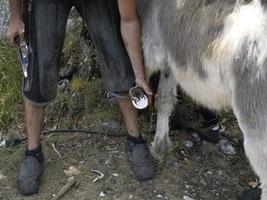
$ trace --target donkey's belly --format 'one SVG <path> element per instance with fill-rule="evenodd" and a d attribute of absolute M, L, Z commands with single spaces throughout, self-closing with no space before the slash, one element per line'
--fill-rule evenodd
<path fill-rule="evenodd" d="M 204 78 L 201 77 L 196 73 L 189 67 L 185 70 L 180 68 L 172 68 L 177 82 L 180 86 L 186 93 L 188 95 L 194 100 L 199 103 L 211 109 L 218 110 L 227 107 L 231 106 L 231 95 L 229 86 L 230 82 L 226 83 L 222 80 L 218 72 L 209 70 L 207 76 Z"/>

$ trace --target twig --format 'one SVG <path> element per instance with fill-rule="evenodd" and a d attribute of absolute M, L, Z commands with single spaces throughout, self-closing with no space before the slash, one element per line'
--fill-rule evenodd
<path fill-rule="evenodd" d="M 55 152 L 57 153 L 60 158 L 62 158 L 61 154 L 59 152 L 56 148 L 54 143 L 52 143 L 52 147 Z"/>
<path fill-rule="evenodd" d="M 94 169 L 91 170 L 91 171 L 99 175 L 98 177 L 93 180 L 93 184 L 94 183 L 99 180 L 103 178 L 104 178 L 104 174 L 99 171 L 98 171 Z"/>
<path fill-rule="evenodd" d="M 57 200 L 63 196 L 76 182 L 76 179 L 74 177 L 70 177 L 68 180 L 68 181 L 60 190 L 52 199 L 53 200 Z"/>
<path fill-rule="evenodd" d="M 4 189 L 9 190 L 12 188 L 10 187 L 0 187 L 0 189 Z"/>
<path fill-rule="evenodd" d="M 105 164 L 108 164 L 116 152 L 117 154 L 118 152 L 119 151 L 115 151 L 111 152 L 111 153 L 109 157 L 105 162 Z"/>

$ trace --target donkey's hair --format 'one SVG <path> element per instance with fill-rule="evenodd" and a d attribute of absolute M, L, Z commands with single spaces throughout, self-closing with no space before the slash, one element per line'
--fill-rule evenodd
<path fill-rule="evenodd" d="M 267 142 L 267 117 L 267 39 L 267 6 L 263 0 L 170 0 L 166 1 L 158 0 L 140 0 L 138 7 L 139 14 L 142 22 L 143 34 L 143 46 L 148 78 L 154 72 L 160 70 L 161 75 L 156 106 L 158 110 L 157 128 L 152 150 L 155 153 L 171 144 L 168 134 L 169 130 L 169 117 L 176 101 L 176 91 L 177 83 L 190 96 L 196 101 L 211 109 L 219 110 L 226 107 L 232 107 L 244 135 L 244 142 L 246 153 L 254 170 L 261 178 L 263 191 L 262 199 L 267 200 L 267 150 L 265 146 Z"/>

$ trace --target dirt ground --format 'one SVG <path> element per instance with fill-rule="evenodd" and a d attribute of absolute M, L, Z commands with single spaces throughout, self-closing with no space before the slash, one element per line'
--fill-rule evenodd
<path fill-rule="evenodd" d="M 66 184 L 69 177 L 68 173 L 76 174 L 77 183 L 60 199 L 71 200 L 75 199 L 80 200 L 125 200 L 129 199 L 136 200 L 223 200 L 236 200 L 242 191 L 248 188 L 248 183 L 256 180 L 256 176 L 252 173 L 241 146 L 235 145 L 236 154 L 232 155 L 228 155 L 222 149 L 220 144 L 211 144 L 192 136 L 192 133 L 181 130 L 182 131 L 172 131 L 172 140 L 174 144 L 173 148 L 162 154 L 162 161 L 156 162 L 156 176 L 151 180 L 144 182 L 139 182 L 134 179 L 124 155 L 124 137 L 108 136 L 99 134 L 75 133 L 56 133 L 48 135 L 43 138 L 43 144 L 46 161 L 45 168 L 45 172 L 40 193 L 31 197 L 24 197 L 19 194 L 16 188 L 16 172 L 25 146 L 24 144 L 14 147 L 0 150 L 0 200 L 43 200 L 50 199 Z M 109 131 L 115 128 L 114 134 L 125 133 L 123 127 L 119 132 L 117 127 L 120 122 L 112 121 L 112 127 L 103 127 L 107 125 L 99 118 L 106 117 L 103 112 L 113 113 L 105 109 L 100 109 L 97 113 L 93 114 L 88 117 L 83 117 L 83 122 L 88 122 L 92 117 L 96 120 L 92 123 L 90 123 L 91 127 L 102 127 L 101 130 Z M 236 123 L 226 122 L 226 129 L 231 132 L 231 136 L 238 141 L 241 137 L 239 129 L 236 128 Z M 98 170 L 104 174 L 104 178 L 93 183 L 93 181 L 98 175 L 92 172 L 92 169 Z M 145 134 L 146 138 L 151 142 L 153 136 L 152 134 Z M 61 156 L 61 158 L 52 147 L 53 143 Z M 143 129 L 150 128 L 151 124 L 143 125 Z M 80 123 L 77 128 L 85 128 Z M 118 109 L 115 107 L 111 109 Z"/>

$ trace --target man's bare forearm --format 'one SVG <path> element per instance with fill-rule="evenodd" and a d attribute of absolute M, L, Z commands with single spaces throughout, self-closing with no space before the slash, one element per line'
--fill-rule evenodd
<path fill-rule="evenodd" d="M 137 78 L 145 78 L 144 61 L 143 56 L 143 52 L 141 42 L 141 26 L 139 21 L 138 18 L 136 20 L 132 20 L 126 21 L 122 20 L 121 23 L 121 30 L 123 39 L 132 64 L 136 79 Z"/>
<path fill-rule="evenodd" d="M 23 4 L 23 0 L 9 0 L 11 12 L 11 19 L 21 19 L 22 17 Z"/>
<path fill-rule="evenodd" d="M 136 78 L 136 79 L 141 78 L 145 78 L 144 61 L 143 56 L 143 52 L 141 42 L 141 27 L 138 15 L 137 16 L 136 4 L 137 4 L 136 0 L 118 0 L 119 7 L 121 18 L 121 31 L 124 42 L 131 61 L 132 65 Z"/>
<path fill-rule="evenodd" d="M 118 0 L 119 9 L 121 17 L 121 32 L 127 51 L 131 61 L 136 80 L 135 81 L 138 86 L 143 89 L 145 93 L 149 96 L 150 100 L 153 94 L 146 80 L 144 61 L 143 52 L 141 41 L 141 26 L 139 18 L 137 12 L 137 1 L 135 0 Z"/>

